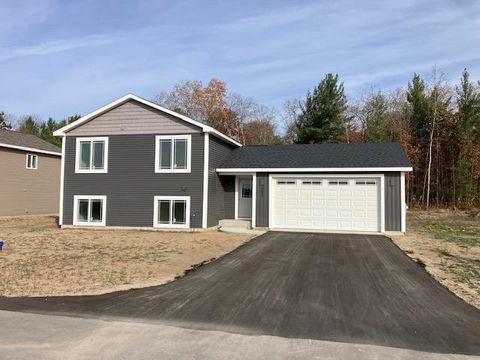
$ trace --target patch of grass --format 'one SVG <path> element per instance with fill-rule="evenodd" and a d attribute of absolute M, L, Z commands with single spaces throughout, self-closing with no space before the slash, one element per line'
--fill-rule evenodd
<path fill-rule="evenodd" d="M 447 266 L 456 276 L 456 280 L 467 285 L 468 286 L 473 289 L 480 289 L 480 261 L 476 260 L 453 256 Z"/>
<path fill-rule="evenodd" d="M 471 222 L 469 223 L 459 223 L 457 219 L 445 217 L 439 219 L 423 219 L 415 218 L 411 220 L 410 225 L 413 229 L 431 234 L 437 239 L 454 243 L 462 247 L 480 246 L 480 223 Z"/>
<path fill-rule="evenodd" d="M 446 257 L 452 257 L 453 255 L 451 253 L 444 249 L 437 249 L 438 253 Z"/>

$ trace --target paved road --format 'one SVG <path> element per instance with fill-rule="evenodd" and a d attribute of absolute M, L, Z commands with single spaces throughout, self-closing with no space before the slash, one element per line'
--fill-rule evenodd
<path fill-rule="evenodd" d="M 292 338 L 326 340 L 347 343 L 376 345 L 439 353 L 480 354 L 480 311 L 466 304 L 440 285 L 398 249 L 388 238 L 380 236 L 309 234 L 271 232 L 257 238 L 222 258 L 174 282 L 161 286 L 96 296 L 39 298 L 0 298 L 0 309 L 6 310 L 66 315 L 102 319 L 133 319 L 195 329 L 208 329 L 248 335 L 270 335 Z"/>
<path fill-rule="evenodd" d="M 317 359 L 330 360 L 366 360 L 377 359 L 400 360 L 471 360 L 477 356 L 428 353 L 404 349 L 367 345 L 304 339 L 296 339 L 272 336 L 251 336 L 215 331 L 206 331 L 167 326 L 160 324 L 150 324 L 130 322 L 106 321 L 90 319 L 0 311 L 0 359 L 5 360 L 89 360 L 93 359 L 112 360 L 124 359 L 147 360 L 157 359 L 168 360 L 203 359 L 258 360 L 296 359 L 307 360 Z"/>

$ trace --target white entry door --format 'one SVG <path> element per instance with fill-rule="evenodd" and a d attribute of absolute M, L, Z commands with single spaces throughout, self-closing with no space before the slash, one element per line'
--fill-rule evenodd
<path fill-rule="evenodd" d="M 272 182 L 272 223 L 270 227 L 280 229 L 304 229 L 334 231 L 363 232 L 381 232 L 380 178 L 356 178 L 340 177 L 336 178 L 280 177 L 273 177 Z"/>
<path fill-rule="evenodd" d="M 249 178 L 238 178 L 238 218 L 243 219 L 252 219 L 252 177 Z"/>

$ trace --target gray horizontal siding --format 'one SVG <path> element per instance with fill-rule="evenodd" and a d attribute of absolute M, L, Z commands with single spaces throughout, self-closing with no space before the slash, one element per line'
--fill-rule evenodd
<path fill-rule="evenodd" d="M 269 206 L 269 173 L 256 173 L 256 180 L 257 184 L 256 189 L 257 194 L 256 209 L 256 227 L 269 227 L 269 212 L 268 214 Z"/>
<path fill-rule="evenodd" d="M 96 117 L 84 124 L 68 132 L 67 136 L 89 136 L 112 135 L 137 134 L 150 134 L 154 133 L 165 134 L 179 134 L 201 132 L 200 128 L 190 124 L 173 116 L 136 101 L 132 100 Z"/>
<path fill-rule="evenodd" d="M 136 226 L 149 227 L 153 226 L 153 210 L 154 196 L 191 196 L 191 215 L 190 226 L 199 229 L 202 225 L 203 160 L 203 134 L 192 134 L 192 150 L 191 173 L 184 174 L 163 174 L 154 172 L 155 140 L 155 134 L 148 135 L 119 135 L 109 136 L 109 145 L 108 174 L 75 174 L 75 147 L 76 137 L 67 137 L 65 151 L 64 220 L 64 224 L 71 225 L 73 217 L 73 195 L 107 195 L 106 226 Z"/>
<path fill-rule="evenodd" d="M 400 172 L 388 172 L 383 174 L 385 175 L 385 231 L 401 231 L 401 203 Z M 269 173 L 257 173 L 257 192 L 256 219 L 258 227 L 267 227 L 269 219 Z M 297 173 L 300 175 L 307 175 L 313 173 Z M 345 175 L 354 174 L 352 173 L 342 174 Z M 321 173 L 316 173 L 314 174 L 322 175 Z M 330 174 L 324 173 L 323 175 L 329 175 Z M 362 174 L 370 174 L 368 173 L 359 173 Z"/>
<path fill-rule="evenodd" d="M 385 227 L 386 231 L 401 231 L 401 207 L 405 205 L 401 205 L 401 189 L 400 172 L 390 172 L 385 174 Z"/>
<path fill-rule="evenodd" d="M 231 177 L 228 177 L 222 181 L 216 171 L 216 170 L 232 151 L 233 146 L 222 141 L 212 136 L 209 136 L 209 174 L 208 179 L 209 183 L 208 200 L 208 217 L 207 226 L 210 227 L 218 225 L 219 220 L 227 218 L 231 215 L 234 217 L 234 213 L 232 214 L 231 210 L 234 209 L 234 182 L 232 191 L 231 186 Z M 233 198 L 231 196 L 233 190 Z M 233 202 L 228 199 L 233 199 Z"/>

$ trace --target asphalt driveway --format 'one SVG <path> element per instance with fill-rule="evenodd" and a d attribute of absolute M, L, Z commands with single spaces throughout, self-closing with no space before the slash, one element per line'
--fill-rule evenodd
<path fill-rule="evenodd" d="M 0 298 L 0 309 L 5 310 L 67 315 L 100 319 L 133 319 L 195 329 L 206 329 L 253 335 L 261 334 L 278 336 L 386 346 L 441 353 L 480 354 L 480 311 L 466 304 L 435 281 L 396 247 L 388 238 L 380 236 L 270 232 L 253 240 L 220 259 L 197 270 L 178 280 L 166 285 L 96 296 L 38 298 Z"/>

